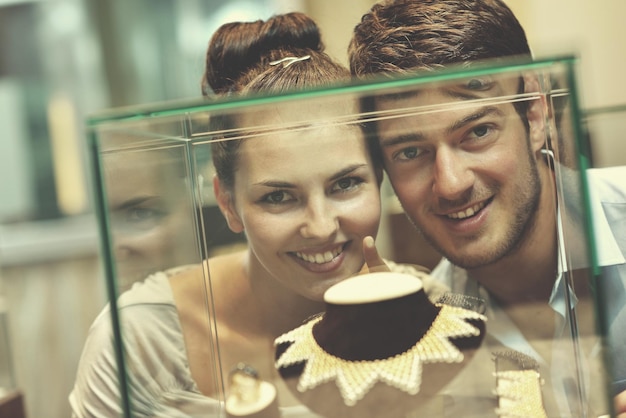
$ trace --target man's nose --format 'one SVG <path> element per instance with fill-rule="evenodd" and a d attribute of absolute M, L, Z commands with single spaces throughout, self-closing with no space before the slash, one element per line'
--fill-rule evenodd
<path fill-rule="evenodd" d="M 448 147 L 444 147 L 437 150 L 435 161 L 434 176 L 432 190 L 439 197 L 448 200 L 456 200 L 461 199 L 472 186 L 474 182 L 474 174 L 468 167 L 466 159 L 462 156 L 462 151 L 456 150 Z"/>

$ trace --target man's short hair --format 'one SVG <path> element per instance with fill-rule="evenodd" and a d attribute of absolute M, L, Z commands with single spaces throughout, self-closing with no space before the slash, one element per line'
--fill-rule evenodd
<path fill-rule="evenodd" d="M 395 74 L 418 70 L 432 70 L 451 64 L 467 64 L 471 62 L 516 56 L 530 57 L 531 53 L 524 30 L 511 10 L 501 0 L 385 0 L 373 6 L 356 27 L 349 49 L 351 74 L 359 77 L 381 73 Z"/>

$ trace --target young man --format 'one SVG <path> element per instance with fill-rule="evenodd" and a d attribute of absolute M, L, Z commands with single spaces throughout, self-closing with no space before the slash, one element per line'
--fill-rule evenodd
<path fill-rule="evenodd" d="M 573 382 L 586 380 L 564 362 L 565 341 L 594 333 L 593 295 L 589 289 L 589 270 L 565 264 L 565 260 L 585 259 L 585 236 L 575 210 L 568 210 L 568 199 L 573 197 L 561 189 L 550 153 L 546 152 L 545 101 L 528 100 L 526 107 L 509 102 L 490 107 L 457 107 L 453 110 L 378 121 L 376 131 L 384 165 L 394 189 L 406 213 L 420 232 L 445 258 L 431 273 L 457 292 L 481 297 L 487 301 L 488 331 L 499 344 L 535 356 L 543 365 L 552 365 L 545 369 L 560 416 L 577 416 L 585 406 L 568 405 L 573 391 L 580 391 Z M 523 29 L 509 8 L 500 0 L 389 0 L 375 5 L 356 27 L 349 51 L 352 74 L 358 77 L 384 73 L 394 75 L 417 71 L 429 71 L 452 65 L 506 58 L 531 58 L 531 52 Z M 594 208 L 596 237 L 602 248 L 598 261 L 603 268 L 602 279 L 610 283 L 604 296 L 609 297 L 607 313 L 614 366 L 614 390 L 617 394 L 625 389 L 626 370 L 621 361 L 626 331 L 619 318 L 623 317 L 626 243 L 626 188 L 614 172 L 589 172 Z M 376 110 L 459 102 L 465 100 L 511 96 L 538 91 L 537 80 L 530 77 L 504 79 L 471 80 L 465 87 L 434 88 L 418 94 L 376 100 Z M 566 155 L 559 159 L 564 178 L 570 175 Z M 583 357 L 588 357 L 595 347 L 583 347 Z M 626 411 L 622 405 L 617 405 L 617 412 Z M 573 252 L 564 256 L 565 246 Z"/>

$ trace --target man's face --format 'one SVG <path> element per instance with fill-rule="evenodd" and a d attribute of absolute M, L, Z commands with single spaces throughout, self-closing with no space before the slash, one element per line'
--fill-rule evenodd
<path fill-rule="evenodd" d="M 512 77 L 505 80 L 488 78 L 421 90 L 414 95 L 377 101 L 377 110 L 388 110 L 413 107 L 415 112 L 405 112 L 401 117 L 385 119 L 378 122 L 378 132 L 386 170 L 396 193 L 407 215 L 434 247 L 455 264 L 467 268 L 475 268 L 494 263 L 518 247 L 532 224 L 538 205 L 541 186 L 537 169 L 536 156 L 544 141 L 539 137 L 529 142 L 529 134 L 509 95 L 517 94 L 519 78 Z M 531 129 L 535 138 L 537 129 Z"/>

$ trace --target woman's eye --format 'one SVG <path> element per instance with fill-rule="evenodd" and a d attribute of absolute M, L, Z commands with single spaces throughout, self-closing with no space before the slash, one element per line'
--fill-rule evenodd
<path fill-rule="evenodd" d="M 132 207 L 114 213 L 112 214 L 113 218 L 112 220 L 115 225 L 120 228 L 124 228 L 128 230 L 143 231 L 151 229 L 159 225 L 168 214 L 166 211 L 154 208 L 142 207 Z"/>
<path fill-rule="evenodd" d="M 335 183 L 335 184 L 333 188 L 334 191 L 348 191 L 353 189 L 363 182 L 361 179 L 353 177 L 348 177 L 340 179 Z"/>
<path fill-rule="evenodd" d="M 271 204 L 279 204 L 284 203 L 289 200 L 289 196 L 286 192 L 282 191 L 275 191 L 265 195 L 261 200 L 263 202 Z"/>
<path fill-rule="evenodd" d="M 127 221 L 133 223 L 140 223 L 144 222 L 155 221 L 159 219 L 163 216 L 163 212 L 152 208 L 143 208 L 139 207 L 137 208 L 132 208 L 127 211 Z"/>

